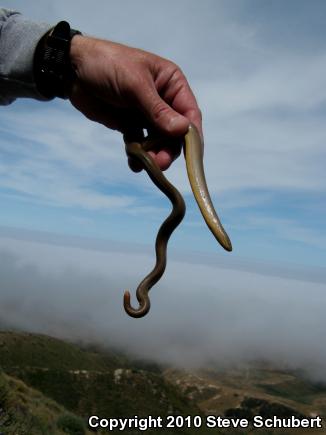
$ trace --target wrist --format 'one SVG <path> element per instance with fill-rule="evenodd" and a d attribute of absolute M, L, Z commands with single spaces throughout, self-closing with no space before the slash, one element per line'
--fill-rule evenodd
<path fill-rule="evenodd" d="M 87 37 L 82 35 L 75 35 L 72 39 L 70 45 L 70 52 L 69 52 L 71 63 L 73 66 L 77 67 L 80 63 L 86 48 L 86 40 L 90 38 Z"/>
<path fill-rule="evenodd" d="M 82 35 L 77 35 L 71 40 L 70 49 L 70 61 L 77 75 L 82 74 L 83 70 L 88 66 L 93 70 L 97 68 L 97 64 L 92 64 L 92 59 L 96 59 L 97 63 L 104 53 L 100 50 L 98 50 L 99 40 L 95 38 L 87 36 L 80 34 Z"/>

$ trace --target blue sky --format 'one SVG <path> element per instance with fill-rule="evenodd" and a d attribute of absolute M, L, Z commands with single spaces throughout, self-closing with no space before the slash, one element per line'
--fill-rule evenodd
<path fill-rule="evenodd" d="M 210 0 L 126 1 L 9 1 L 3 0 L 1 5 L 20 10 L 32 19 L 54 23 L 64 18 L 85 33 L 139 47 L 169 58 L 180 65 L 188 78 L 202 109 L 204 120 L 206 177 L 216 208 L 233 242 L 233 254 L 224 253 L 205 226 L 191 195 L 183 158 L 179 158 L 166 174 L 186 197 L 187 217 L 172 237 L 170 246 L 171 258 L 165 280 L 157 287 L 173 297 L 173 288 L 179 288 L 176 301 L 180 301 L 184 288 L 190 288 L 188 306 L 191 318 L 198 318 L 196 284 L 205 268 L 211 268 L 200 292 L 213 300 L 221 282 L 223 308 L 240 322 L 232 330 L 232 340 L 251 349 L 262 349 L 263 338 L 254 334 L 255 327 L 269 332 L 264 350 L 269 351 L 288 326 L 289 335 L 284 340 L 280 354 L 291 348 L 291 355 L 297 355 L 293 330 L 299 330 L 306 307 L 312 308 L 305 342 L 313 355 L 326 366 L 326 355 L 318 353 L 318 334 L 325 326 L 319 307 L 324 305 L 326 244 L 325 226 L 326 198 L 326 3 L 322 1 L 220 1 Z M 79 274 L 87 269 L 95 281 L 111 275 L 117 292 L 113 297 L 119 305 L 125 280 L 133 288 L 153 261 L 151 251 L 157 230 L 169 210 L 169 203 L 148 180 L 146 174 L 134 174 L 128 168 L 121 135 L 87 120 L 65 101 L 58 100 L 48 103 L 18 99 L 10 106 L 0 108 L 0 197 L 1 201 L 0 226 L 1 249 L 13 256 L 7 304 L 10 310 L 3 309 L 9 320 L 19 318 L 19 324 L 28 329 L 29 310 L 28 303 L 15 311 L 13 300 L 25 299 L 15 279 L 21 271 L 17 264 L 32 262 L 41 277 L 65 265 L 75 271 L 75 282 L 70 294 L 58 294 L 58 300 L 50 299 L 58 314 L 65 298 L 81 289 L 81 299 L 87 291 Z M 127 329 L 122 339 L 128 345 L 147 329 L 161 331 L 165 315 L 153 307 L 153 317 L 134 330 L 129 340 Z M 206 338 L 213 325 L 227 332 L 229 323 L 219 324 L 211 312 L 210 320 L 200 316 L 194 324 Z M 170 322 L 185 337 L 189 328 L 188 320 L 172 310 Z M 59 331 L 67 319 L 61 311 L 57 324 L 49 308 L 47 312 L 48 332 Z M 111 331 L 130 325 L 123 312 L 112 315 Z M 104 312 L 92 321 L 99 336 L 107 334 Z M 84 319 L 86 308 L 91 305 L 94 313 L 102 307 L 88 300 L 77 312 Z M 34 285 L 36 302 L 44 283 L 36 272 Z M 213 344 L 204 340 L 209 349 L 217 345 L 226 348 L 219 337 Z M 230 307 L 235 303 L 246 308 L 234 314 Z M 157 296 L 166 309 L 170 301 L 164 299 L 164 292 Z M 273 321 L 282 315 L 282 328 L 276 329 Z M 286 320 L 286 308 L 294 305 L 295 312 Z M 110 261 L 98 256 L 104 245 Z M 33 329 L 45 330 L 41 317 Z M 66 274 L 62 272 L 60 284 L 66 289 Z M 147 353 L 156 353 L 155 343 L 151 342 Z M 243 341 L 244 324 L 251 342 Z M 66 249 L 54 247 L 56 237 Z M 172 326 L 164 340 L 175 336 Z M 102 287 L 99 283 L 99 301 L 103 300 Z M 181 349 L 175 338 L 175 354 Z M 178 266 L 182 272 L 183 284 L 178 274 Z M 183 259 L 190 269 L 179 263 Z M 125 264 L 131 269 L 126 275 Z"/>
<path fill-rule="evenodd" d="M 63 17 L 86 33 L 127 43 L 168 57 L 180 64 L 188 77 L 203 111 L 206 146 L 206 166 L 209 185 L 216 207 L 232 238 L 235 256 L 322 266 L 325 261 L 325 226 L 324 222 L 326 182 L 325 163 L 326 116 L 325 111 L 325 79 L 326 61 L 323 41 L 326 7 L 323 2 L 314 2 L 313 7 L 305 2 L 221 2 L 206 1 L 202 6 L 194 2 L 168 2 L 165 8 L 158 2 L 135 4 L 131 2 L 99 2 L 94 10 L 87 1 L 80 2 L 77 11 L 72 2 L 29 2 L 28 8 L 21 0 L 2 4 L 20 10 L 32 19 L 54 23 Z M 168 207 L 166 200 L 152 188 L 145 176 L 131 174 L 127 167 L 121 136 L 92 124 L 66 103 L 59 100 L 49 103 L 22 100 L 1 109 L 1 200 L 3 205 L 0 225 L 92 237 L 150 243 Z M 209 251 L 219 249 L 203 224 L 191 197 L 182 157 L 167 174 L 185 194 L 188 206 L 187 219 L 174 237 L 179 247 Z"/>

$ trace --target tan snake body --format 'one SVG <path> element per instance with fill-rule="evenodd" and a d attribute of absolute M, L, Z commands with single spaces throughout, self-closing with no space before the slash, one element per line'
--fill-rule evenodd
<path fill-rule="evenodd" d="M 142 141 L 134 140 L 126 135 L 124 137 L 127 155 L 140 163 L 156 186 L 169 198 L 173 206 L 172 211 L 161 226 L 157 235 L 155 248 L 156 250 L 156 263 L 153 269 L 142 281 L 139 285 L 136 291 L 136 296 L 139 303 L 139 308 L 132 308 L 130 301 L 130 294 L 127 290 L 124 295 L 124 307 L 126 312 L 133 317 L 142 317 L 146 315 L 150 308 L 150 300 L 148 296 L 148 292 L 158 281 L 162 276 L 166 267 L 166 256 L 167 244 L 170 237 L 175 228 L 179 225 L 183 218 L 185 213 L 185 204 L 181 195 L 178 191 L 167 179 L 154 161 L 146 151 L 155 145 L 155 139 L 153 140 L 146 138 Z M 185 136 L 184 141 L 184 151 L 189 181 L 195 198 L 206 223 L 218 242 L 228 251 L 232 250 L 231 242 L 218 217 L 211 200 L 205 177 L 203 163 L 203 145 L 199 133 L 194 125 L 190 124 L 188 131 Z"/>

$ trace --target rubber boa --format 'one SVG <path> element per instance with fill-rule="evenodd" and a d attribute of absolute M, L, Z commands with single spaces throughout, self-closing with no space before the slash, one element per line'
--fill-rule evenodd
<path fill-rule="evenodd" d="M 124 307 L 126 312 L 131 316 L 137 318 L 145 316 L 148 312 L 150 308 L 150 300 L 148 296 L 148 292 L 159 280 L 165 271 L 167 258 L 166 254 L 168 241 L 173 231 L 181 222 L 185 214 L 185 204 L 181 195 L 178 191 L 167 179 L 163 173 L 147 151 L 154 148 L 162 141 L 162 138 L 152 138 L 148 137 L 140 140 L 138 140 L 125 133 L 124 138 L 127 155 L 141 164 L 157 187 L 169 198 L 173 207 L 171 212 L 161 226 L 158 232 L 155 245 L 156 257 L 156 262 L 153 269 L 141 282 L 136 291 L 136 295 L 139 305 L 136 309 L 131 306 L 129 290 L 124 292 Z M 208 189 L 205 176 L 203 162 L 203 143 L 196 127 L 191 123 L 184 139 L 183 147 L 185 158 L 188 177 L 195 198 L 204 219 L 208 227 L 211 231 L 216 239 L 226 251 L 232 251 L 232 244 L 218 217 L 213 205 Z"/>

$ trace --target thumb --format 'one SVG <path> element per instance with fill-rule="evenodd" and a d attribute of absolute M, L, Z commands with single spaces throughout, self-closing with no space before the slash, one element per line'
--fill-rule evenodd
<path fill-rule="evenodd" d="M 145 92 L 141 92 L 139 96 L 139 103 L 148 120 L 153 124 L 153 126 L 169 135 L 176 136 L 181 136 L 187 132 L 189 125 L 189 120 L 181 114 L 177 112 L 160 97 L 155 88 L 150 90 L 150 88 Z"/>

